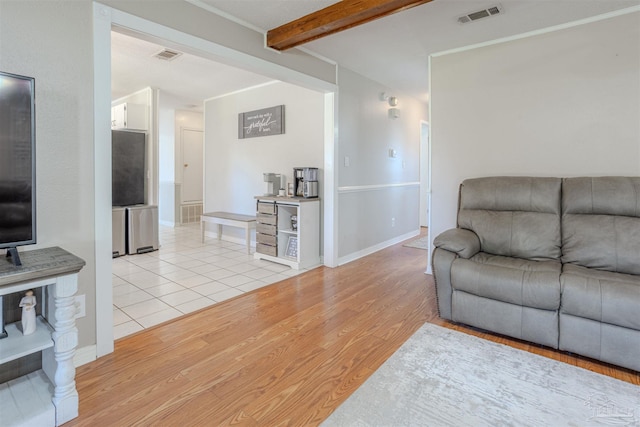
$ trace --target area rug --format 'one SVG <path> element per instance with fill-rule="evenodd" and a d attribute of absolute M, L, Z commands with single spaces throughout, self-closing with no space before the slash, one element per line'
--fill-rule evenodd
<path fill-rule="evenodd" d="M 402 246 L 416 248 L 420 249 L 427 250 L 429 245 L 429 240 L 428 236 L 424 236 L 410 241 L 404 244 Z"/>
<path fill-rule="evenodd" d="M 640 387 L 557 361 L 427 323 L 420 329 L 323 423 L 323 427 L 342 426 L 535 426 L 604 426 L 611 425 L 640 426 Z"/>

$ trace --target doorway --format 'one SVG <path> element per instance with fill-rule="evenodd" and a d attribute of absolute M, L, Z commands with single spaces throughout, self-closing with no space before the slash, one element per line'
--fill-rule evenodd
<path fill-rule="evenodd" d="M 182 149 L 182 192 L 181 190 L 180 223 L 182 224 L 198 222 L 203 210 L 203 161 L 204 157 L 203 142 L 203 131 L 194 129 L 185 128 L 181 128 L 180 133 L 180 141 Z"/>
<path fill-rule="evenodd" d="M 114 348 L 113 333 L 111 235 L 111 171 L 111 163 L 103 160 L 111 157 L 110 139 L 111 61 L 111 48 L 110 35 L 113 27 L 119 27 L 131 33 L 158 40 L 168 40 L 170 45 L 183 46 L 188 50 L 196 51 L 204 57 L 226 60 L 267 74 L 274 79 L 287 81 L 325 93 L 325 104 L 324 127 L 327 131 L 324 136 L 325 160 L 325 178 L 327 182 L 324 192 L 324 238 L 325 263 L 329 255 L 329 265 L 335 264 L 336 258 L 334 246 L 337 210 L 334 201 L 334 163 L 336 163 L 334 121 L 336 83 L 308 75 L 280 64 L 276 57 L 271 61 L 256 57 L 246 52 L 224 48 L 212 41 L 204 40 L 159 24 L 98 3 L 93 3 L 93 31 L 94 73 L 93 77 L 94 97 L 94 156 L 95 162 L 94 177 L 95 233 L 94 250 L 96 262 L 95 269 L 95 291 L 96 305 L 96 340 L 95 355 L 99 357 L 112 352 Z"/>

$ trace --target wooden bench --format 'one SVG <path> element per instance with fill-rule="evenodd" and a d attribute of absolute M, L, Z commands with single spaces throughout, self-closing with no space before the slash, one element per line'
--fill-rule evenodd
<path fill-rule="evenodd" d="M 201 225 L 202 243 L 205 239 L 205 223 L 210 223 L 217 224 L 217 236 L 218 240 L 221 240 L 222 232 L 222 225 L 241 228 L 245 229 L 246 243 L 247 253 L 250 254 L 250 230 L 256 228 L 256 217 L 254 216 L 217 211 L 219 212 L 215 212 L 203 213 L 201 216 Z"/>

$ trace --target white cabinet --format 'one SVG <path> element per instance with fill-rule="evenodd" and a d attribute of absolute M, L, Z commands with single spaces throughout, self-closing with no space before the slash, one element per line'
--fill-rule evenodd
<path fill-rule="evenodd" d="M 147 109 L 146 105 L 127 103 L 123 103 L 112 107 L 111 118 L 112 116 L 112 129 L 148 130 Z"/>
<path fill-rule="evenodd" d="M 313 267 L 320 264 L 320 206 L 319 199 L 308 199 L 266 196 L 257 196 L 256 252 L 253 257 L 287 265 L 295 269 L 301 269 Z"/>
<path fill-rule="evenodd" d="M 37 328 L 33 334 L 23 336 L 16 323 L 7 325 L 8 337 L 0 340 L 0 363 L 5 363 L 42 350 L 42 369 L 0 384 L 0 412 L 2 416 L 1 425 L 58 426 L 78 416 L 78 394 L 75 387 L 75 370 L 73 359 L 79 336 L 75 324 L 75 311 L 74 297 L 78 287 L 77 278 L 79 270 L 85 265 L 83 260 L 58 247 L 21 252 L 22 267 L 15 267 L 9 263 L 0 263 L 0 296 L 43 287 L 43 301 L 38 301 L 42 306 L 42 316 L 37 317 Z"/>

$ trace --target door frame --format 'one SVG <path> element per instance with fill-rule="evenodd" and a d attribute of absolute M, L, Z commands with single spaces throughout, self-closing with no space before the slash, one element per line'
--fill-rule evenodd
<path fill-rule="evenodd" d="M 96 338 L 95 353 L 98 358 L 114 351 L 112 276 L 111 164 L 104 159 L 111 159 L 110 133 L 111 129 L 111 27 L 121 28 L 135 35 L 149 37 L 184 47 L 191 51 L 203 52 L 203 56 L 219 57 L 229 62 L 250 66 L 253 71 L 324 93 L 325 105 L 324 125 L 325 183 L 323 194 L 324 214 L 324 264 L 330 266 L 337 266 L 337 201 L 335 195 L 337 191 L 337 150 L 335 146 L 337 139 L 337 85 L 252 55 L 220 45 L 99 3 L 93 1 L 94 119 L 94 228 L 96 321 L 95 326 Z"/>

